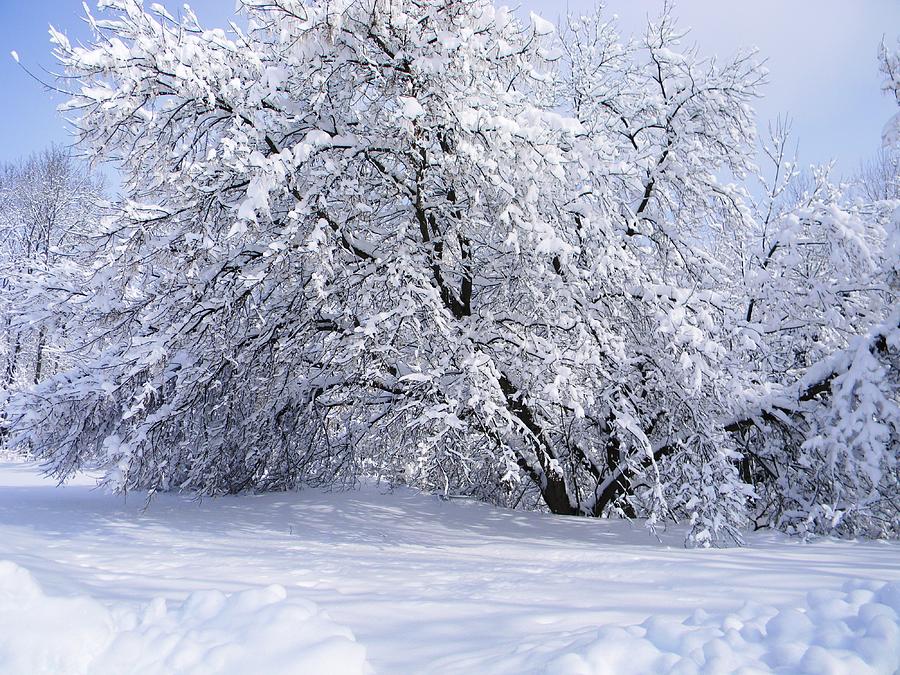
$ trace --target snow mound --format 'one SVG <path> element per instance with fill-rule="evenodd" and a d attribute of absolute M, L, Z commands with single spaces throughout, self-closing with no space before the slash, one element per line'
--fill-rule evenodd
<path fill-rule="evenodd" d="M 748 602 L 736 613 L 713 615 L 699 609 L 684 622 L 657 617 L 649 618 L 641 624 L 628 626 L 604 626 L 590 638 L 575 644 L 548 665 L 547 672 L 556 675 L 624 675 L 646 673 L 669 673 L 683 675 L 734 672 L 748 673 L 769 672 L 862 675 L 896 673 L 900 667 L 900 583 L 848 582 L 841 591 L 816 591 L 809 593 L 801 608 L 780 608 Z"/>
<path fill-rule="evenodd" d="M 357 674 L 369 672 L 364 647 L 356 643 L 351 631 L 330 621 L 312 602 L 289 598 L 283 586 L 271 586 L 227 595 L 217 591 L 193 592 L 177 609 L 169 609 L 165 600 L 159 597 L 137 612 L 123 606 L 109 607 L 89 597 L 54 597 L 46 595 L 27 570 L 10 562 L 0 561 L 0 673 L 120 675 L 128 673 L 146 675 L 173 673 L 196 675 L 258 672 L 270 674 L 309 673 Z"/>

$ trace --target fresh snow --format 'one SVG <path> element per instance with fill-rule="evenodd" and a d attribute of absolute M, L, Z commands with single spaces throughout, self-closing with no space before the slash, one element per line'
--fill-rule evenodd
<path fill-rule="evenodd" d="M 402 96 L 398 99 L 401 105 L 401 112 L 402 116 L 408 119 L 415 119 L 425 114 L 425 110 L 415 97 L 406 97 Z"/>
<path fill-rule="evenodd" d="M 535 34 L 540 36 L 547 35 L 554 33 L 556 29 L 555 25 L 552 22 L 548 21 L 534 12 L 530 12 L 530 18 L 535 30 Z"/>
<path fill-rule="evenodd" d="M 166 600 L 160 596 L 138 611 L 119 605 L 109 607 L 89 597 L 58 597 L 46 595 L 26 570 L 8 561 L 0 562 L 0 665 L 7 673 L 160 673 L 281 673 L 286 672 L 366 674 L 365 649 L 354 641 L 351 631 L 326 619 L 316 605 L 298 598 L 288 598 L 284 587 L 276 585 L 229 594 L 211 590 L 192 592 L 174 611 L 169 609 Z"/>
<path fill-rule="evenodd" d="M 1 673 L 412 673 L 722 673 L 726 672 L 893 673 L 900 667 L 900 549 L 896 543 L 820 540 L 807 544 L 772 533 L 749 534 L 746 548 L 707 550 L 682 548 L 683 530 L 677 527 L 654 538 L 637 522 L 588 520 L 509 511 L 461 500 L 446 501 L 404 490 L 389 491 L 374 484 L 345 493 L 315 491 L 198 500 L 172 494 L 115 496 L 95 488 L 94 480 L 84 474 L 59 489 L 32 464 L 0 463 L 0 639 Z"/>

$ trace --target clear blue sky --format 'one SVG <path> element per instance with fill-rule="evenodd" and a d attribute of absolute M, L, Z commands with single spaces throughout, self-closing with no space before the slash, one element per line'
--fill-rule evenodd
<path fill-rule="evenodd" d="M 880 92 L 876 58 L 877 47 L 883 37 L 892 43 L 900 32 L 900 2 L 896 0 L 682 0 L 676 4 L 676 12 L 704 53 L 728 56 L 741 46 L 757 46 L 768 59 L 770 79 L 765 98 L 756 104 L 762 126 L 782 112 L 791 114 L 803 165 L 837 159 L 839 172 L 853 172 L 860 162 L 878 151 L 882 127 L 894 111 L 894 101 Z M 11 50 L 17 51 L 24 65 L 49 80 L 43 69 L 53 69 L 46 27 L 51 23 L 74 39 L 87 36 L 81 17 L 81 0 L 0 0 L 0 88 L 4 100 L 0 108 L 0 161 L 11 160 L 52 143 L 67 141 L 64 124 L 54 109 L 60 101 L 27 76 L 8 55 Z M 663 0 L 607 0 L 607 12 L 620 15 L 624 32 L 639 30 L 645 16 L 658 12 Z M 595 4 L 590 0 L 570 0 L 567 4 L 546 0 L 521 0 L 520 6 L 554 20 L 568 8 L 574 12 L 589 10 Z M 198 0 L 191 3 L 206 26 L 224 25 L 234 9 L 234 0 Z M 181 6 L 182 2 L 163 2 L 173 9 Z"/>

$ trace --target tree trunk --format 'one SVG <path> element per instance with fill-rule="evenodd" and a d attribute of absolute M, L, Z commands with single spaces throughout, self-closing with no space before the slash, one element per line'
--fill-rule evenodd
<path fill-rule="evenodd" d="M 39 331 L 36 348 L 34 378 L 33 380 L 34 384 L 38 384 L 41 378 L 43 366 L 45 333 L 45 328 L 41 327 Z"/>
<path fill-rule="evenodd" d="M 18 357 L 21 350 L 20 337 L 19 333 L 16 331 L 13 345 L 8 356 L 6 372 L 6 384 L 8 388 L 13 384 L 17 367 Z"/>
<path fill-rule="evenodd" d="M 552 513 L 563 515 L 578 515 L 580 512 L 576 505 L 572 503 L 564 476 L 553 470 L 550 460 L 556 458 L 543 430 L 530 408 L 512 383 L 505 375 L 500 375 L 499 384 L 506 400 L 507 407 L 514 416 L 518 418 L 531 434 L 535 446 L 535 452 L 542 470 L 541 473 L 537 473 L 524 458 L 520 457 L 519 462 L 540 490 L 543 500 Z"/>

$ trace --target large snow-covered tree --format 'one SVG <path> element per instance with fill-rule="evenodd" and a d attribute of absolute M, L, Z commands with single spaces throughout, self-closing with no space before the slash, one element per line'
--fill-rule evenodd
<path fill-rule="evenodd" d="M 67 105 L 83 148 L 120 165 L 125 195 L 91 236 L 93 263 L 63 269 L 39 290 L 85 337 L 71 346 L 75 364 L 10 405 L 17 435 L 39 450 L 60 478 L 87 464 L 100 464 L 116 488 L 191 489 L 214 493 L 352 481 L 364 475 L 571 515 L 637 514 L 651 519 L 687 518 L 700 545 L 734 540 L 753 513 L 781 525 L 786 512 L 820 509 L 819 502 L 772 508 L 766 500 L 805 500 L 818 486 L 795 486 L 786 472 L 818 452 L 847 467 L 846 432 L 865 426 L 861 463 L 893 456 L 864 486 L 878 494 L 896 484 L 896 341 L 879 342 L 898 288 L 889 277 L 888 209 L 849 205 L 825 180 L 793 204 L 782 198 L 781 158 L 768 202 L 756 209 L 743 183 L 755 174 L 752 102 L 765 78 L 752 52 L 719 62 L 684 46 L 669 12 L 649 24 L 642 38 L 623 42 L 601 15 L 572 20 L 561 37 L 553 25 L 533 14 L 527 22 L 487 0 L 243 0 L 244 22 L 230 31 L 205 30 L 189 9 L 177 20 L 156 4 L 148 12 L 137 0 L 110 0 L 111 18 L 90 19 L 96 40 L 77 47 L 55 32 L 56 54 L 78 86 Z M 831 501 L 866 511 L 854 486 Z"/>

